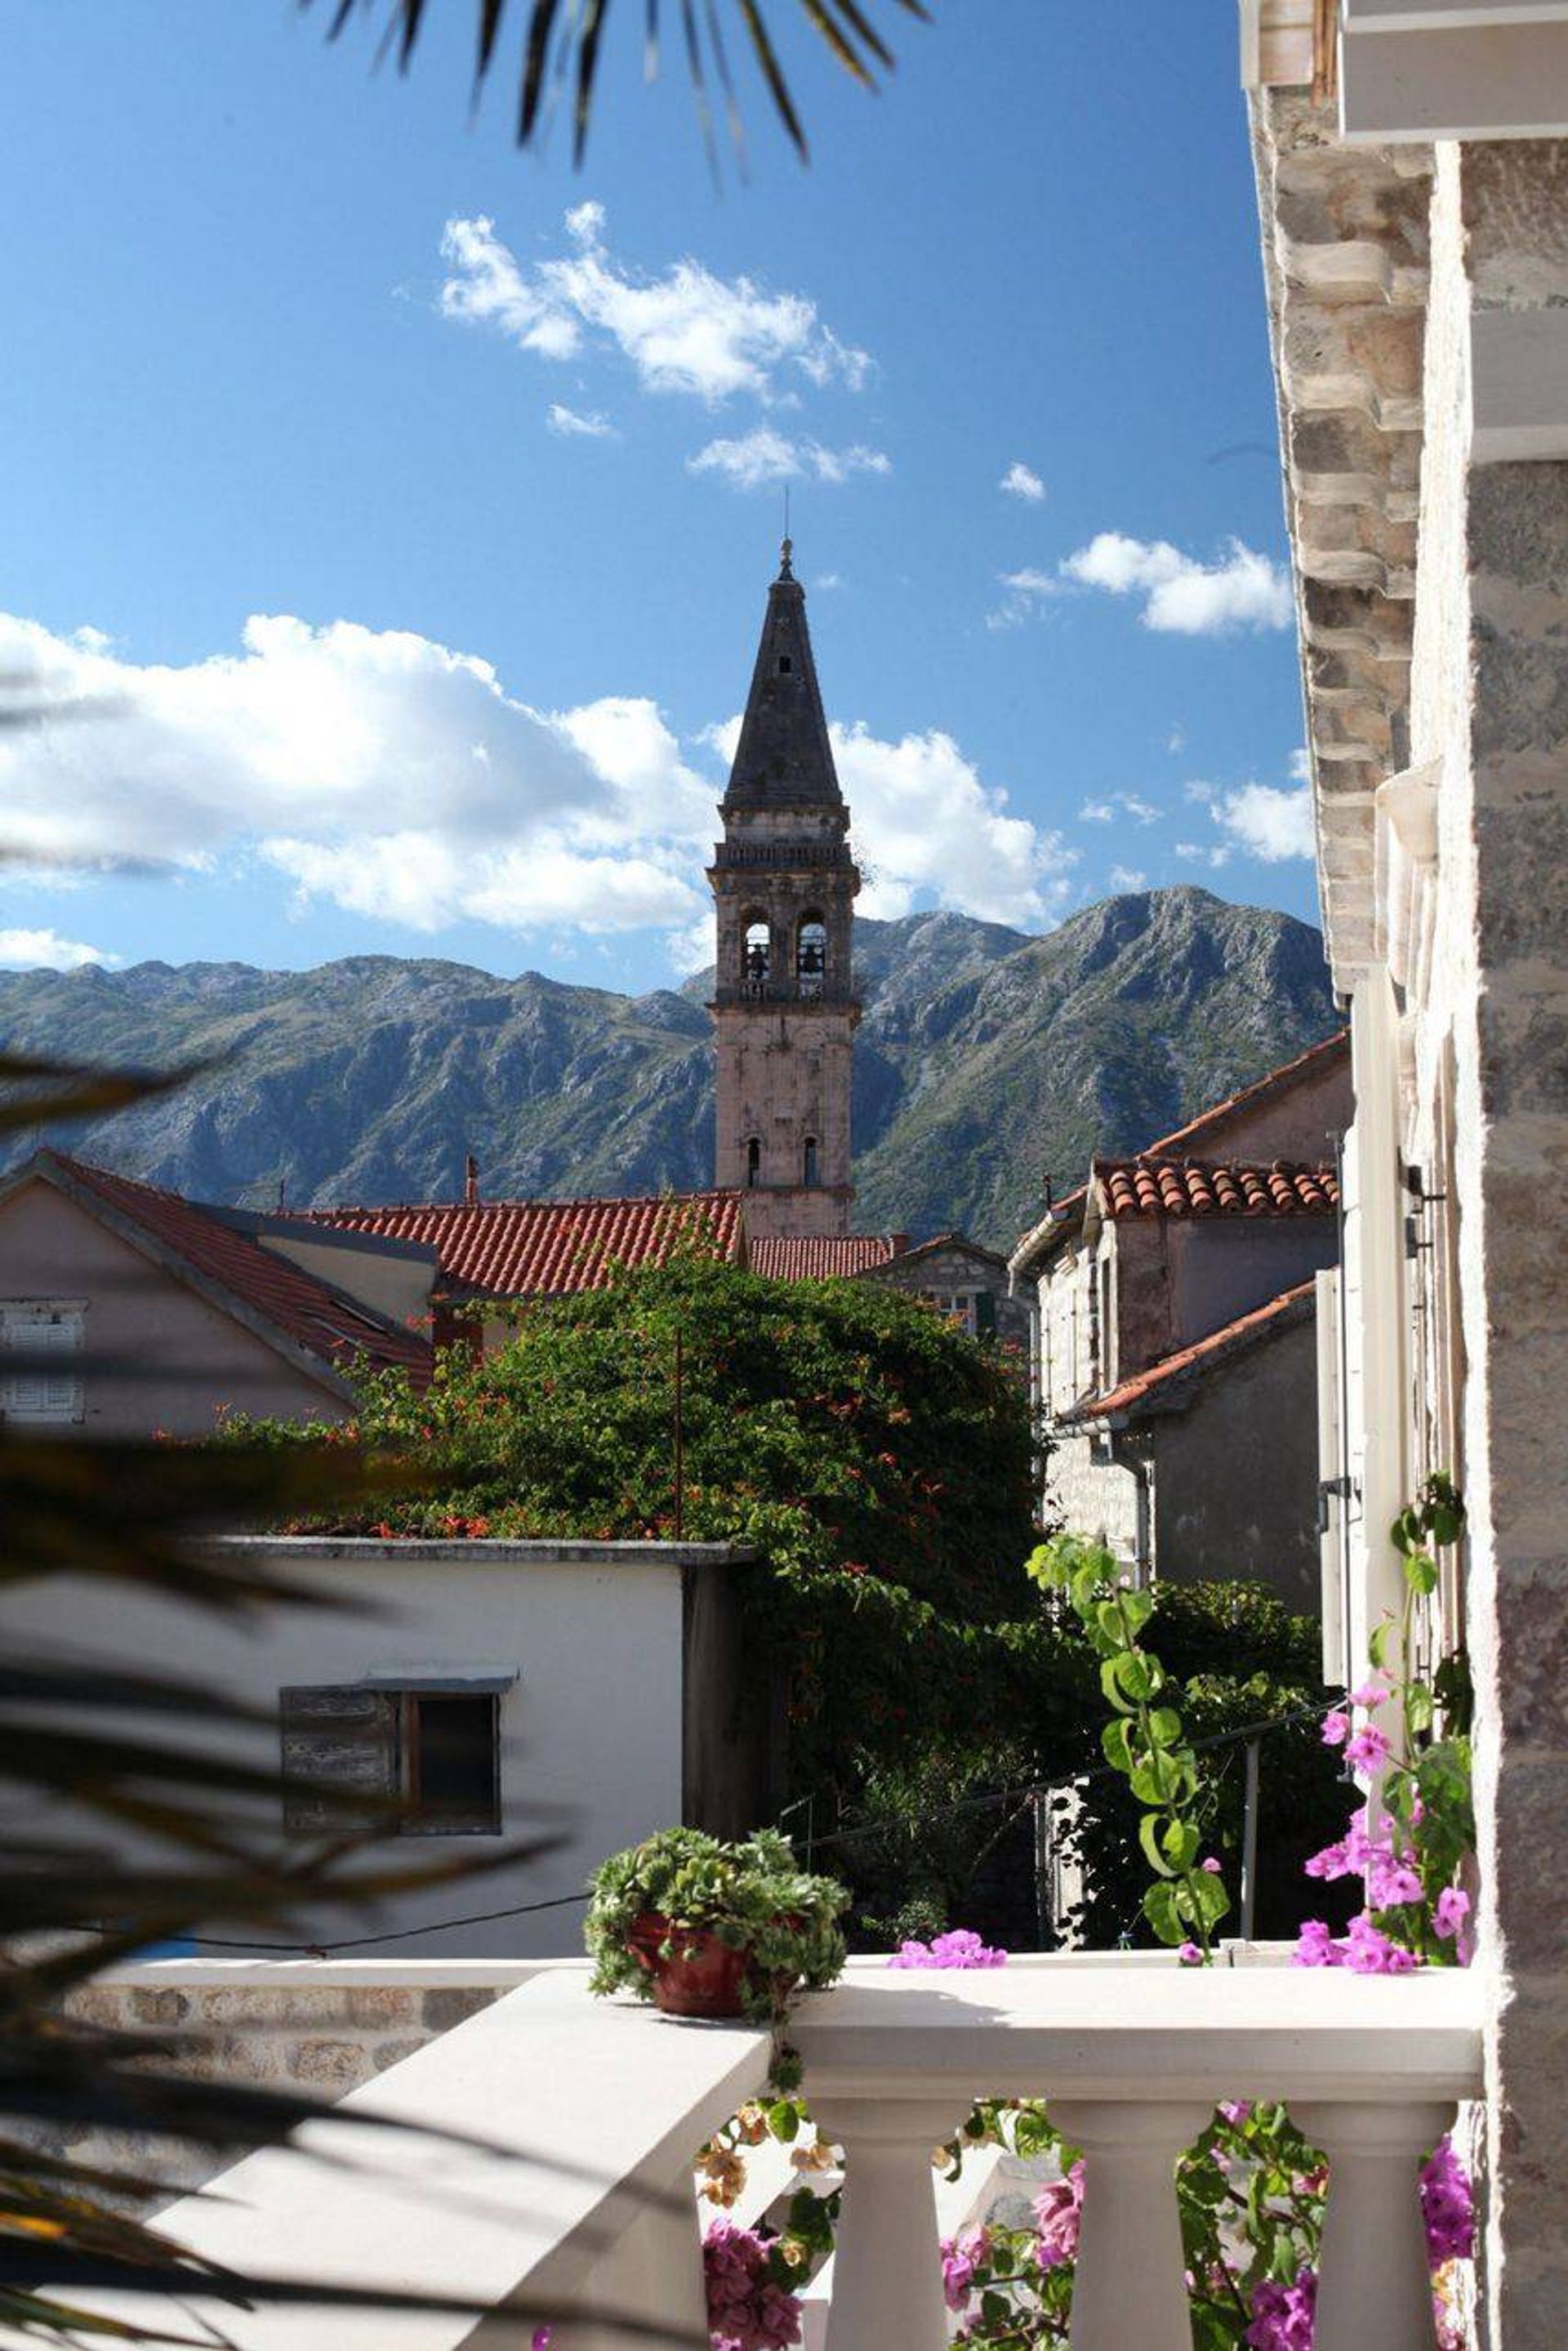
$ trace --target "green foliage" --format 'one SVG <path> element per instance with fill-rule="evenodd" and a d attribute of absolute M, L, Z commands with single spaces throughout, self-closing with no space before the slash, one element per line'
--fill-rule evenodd
<path fill-rule="evenodd" d="M 692 1256 L 657 1270 L 618 1275 L 613 1286 L 522 1310 L 507 1344 L 481 1360 L 450 1350 L 423 1395 L 396 1374 L 369 1381 L 357 1434 L 389 1489 L 358 1511 L 329 1521 L 337 1531 L 517 1537 L 670 1538 L 675 1534 L 676 1348 L 681 1346 L 681 1534 L 755 1547 L 761 1565 L 745 1582 L 759 1705 L 787 1708 L 796 1784 L 826 1792 L 852 1783 L 859 1750 L 909 1752 L 962 1724 L 976 1684 L 973 1634 L 1008 1608 L 1033 1535 L 1031 1437 L 1026 1400 L 1004 1363 L 912 1299 L 874 1285 L 845 1281 L 781 1285 Z M 225 1441 L 309 1445 L 327 1433 L 234 1422 Z M 411 1468 L 428 1489 L 417 1498 L 396 1489 Z"/>
<path fill-rule="evenodd" d="M 791 1988 L 824 1988 L 841 1973 L 846 1950 L 838 1922 L 850 1899 L 846 1890 L 831 1878 L 801 1871 L 787 1839 L 765 1830 L 741 1843 L 725 1844 L 692 1828 L 670 1828 L 604 1862 L 595 1874 L 584 1932 L 595 1964 L 589 1990 L 603 1995 L 628 1990 L 644 2001 L 653 1998 L 652 1980 L 631 1949 L 631 1931 L 637 1921 L 651 1914 L 669 1921 L 670 1932 L 659 1948 L 662 1958 L 680 1956 L 684 1934 L 707 1932 L 749 1958 L 744 1994 L 749 2012 L 780 2020 Z"/>
<path fill-rule="evenodd" d="M 1035 1550 L 1027 1573 L 1045 1589 L 1066 1596 L 1100 1662 L 1101 1688 L 1112 1715 L 1101 1736 L 1106 1758 L 1126 1779 L 1143 1810 L 1138 1824 L 1139 1846 L 1155 1879 L 1143 1895 L 1143 1913 L 1161 1943 L 1196 1949 L 1207 1961 L 1213 1934 L 1231 1907 L 1217 1865 L 1203 1866 L 1204 1833 L 1198 1815 L 1200 1784 L 1198 1758 L 1184 1736 L 1181 1717 L 1171 1701 L 1176 1690 L 1159 1660 L 1137 1640 L 1156 1609 L 1153 1593 L 1129 1588 L 1112 1553 L 1100 1545 L 1066 1533 Z"/>

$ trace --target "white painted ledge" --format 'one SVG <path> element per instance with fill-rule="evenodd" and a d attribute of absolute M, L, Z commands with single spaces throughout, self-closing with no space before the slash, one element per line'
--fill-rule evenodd
<path fill-rule="evenodd" d="M 1562 0 L 1342 0 L 1339 70 L 1342 135 L 1348 142 L 1554 137 L 1568 130 L 1568 8 Z"/>

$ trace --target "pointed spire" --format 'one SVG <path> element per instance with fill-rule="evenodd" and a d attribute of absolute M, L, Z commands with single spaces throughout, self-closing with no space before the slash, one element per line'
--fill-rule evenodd
<path fill-rule="evenodd" d="M 843 809 L 805 611 L 805 590 L 793 572 L 793 540 L 786 535 L 783 540 L 779 572 L 772 586 L 741 734 L 723 805 L 726 810 L 743 806 L 780 809 Z"/>

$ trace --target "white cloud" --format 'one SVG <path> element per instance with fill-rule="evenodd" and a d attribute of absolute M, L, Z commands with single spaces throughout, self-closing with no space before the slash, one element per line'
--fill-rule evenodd
<path fill-rule="evenodd" d="M 1221 869 L 1230 862 L 1231 852 L 1228 844 L 1179 841 L 1175 846 L 1175 855 L 1183 862 L 1202 863 L 1214 870 Z"/>
<path fill-rule="evenodd" d="M 1173 722 L 1167 737 L 1166 747 L 1168 752 L 1173 756 L 1179 756 L 1185 750 L 1187 739 L 1185 731 L 1179 722 Z"/>
<path fill-rule="evenodd" d="M 986 627 L 995 630 L 1018 626 L 1044 601 L 1064 592 L 1059 579 L 1034 567 L 1026 567 L 1000 576 L 1000 584 L 1009 592 L 1002 604 L 986 615 Z"/>
<path fill-rule="evenodd" d="M 817 592 L 830 592 L 840 589 L 844 583 L 841 574 L 832 571 L 826 571 L 816 576 L 813 583 L 814 587 Z"/>
<path fill-rule="evenodd" d="M 446 317 L 493 328 L 524 349 L 549 360 L 576 360 L 587 349 L 615 350 L 631 364 L 644 390 L 688 394 L 712 404 L 742 392 L 766 399 L 781 391 L 781 376 L 797 371 L 818 386 L 836 381 L 858 391 L 871 371 L 868 355 L 843 342 L 823 323 L 814 301 L 801 294 L 771 292 L 745 276 L 725 280 L 689 256 L 653 277 L 635 274 L 610 255 L 604 239 L 608 219 L 602 205 L 589 201 L 567 212 L 567 251 L 531 266 L 516 258 L 484 216 L 448 220 L 441 247 L 450 272 L 441 289 L 441 307 Z"/>
<path fill-rule="evenodd" d="M 1219 559 L 1207 565 L 1164 541 L 1144 542 L 1117 532 L 1103 532 L 1060 564 L 1061 578 L 1080 586 L 1143 598 L 1143 624 L 1157 632 L 1191 635 L 1219 635 L 1240 630 L 1262 631 L 1289 627 L 1293 613 L 1289 575 L 1267 557 L 1232 538 Z"/>
<path fill-rule="evenodd" d="M 103 716 L 0 736 L 0 854 L 21 869 L 269 869 L 288 877 L 299 905 L 322 898 L 363 916 L 431 935 L 464 921 L 515 932 L 664 930 L 677 956 L 711 935 L 702 871 L 713 835 L 714 779 L 693 769 L 657 706 L 644 697 L 608 695 L 560 712 L 510 694 L 490 664 L 415 634 L 275 616 L 247 622 L 239 650 L 183 665 L 140 664 L 0 616 L 0 671 L 48 671 L 69 693 L 99 698 Z M 935 731 L 886 741 L 857 725 L 833 728 L 836 754 L 870 878 L 861 904 L 876 915 L 936 904 L 1023 926 L 1051 922 L 1064 907 L 1075 852 L 1009 808 L 950 737 Z M 732 719 L 705 739 L 731 757 L 740 722 Z"/>
<path fill-rule="evenodd" d="M 1109 884 L 1113 891 L 1123 893 L 1135 893 L 1143 891 L 1147 886 L 1147 874 L 1143 871 L 1115 863 L 1109 872 Z"/>
<path fill-rule="evenodd" d="M 1119 813 L 1143 826 L 1161 820 L 1162 813 L 1159 808 L 1137 793 L 1120 789 L 1103 798 L 1086 799 L 1078 810 L 1079 822 L 1107 823 L 1113 821 Z"/>
<path fill-rule="evenodd" d="M 1044 500 L 1046 492 L 1041 476 L 1022 461 L 1015 460 L 1008 467 L 998 486 L 1001 492 L 1028 503 L 1038 503 Z"/>
<path fill-rule="evenodd" d="M 1270 863 L 1296 859 L 1312 859 L 1316 852 L 1311 789 L 1305 785 L 1285 789 L 1251 781 L 1237 789 L 1217 797 L 1212 805 L 1213 817 L 1243 852 Z"/>
<path fill-rule="evenodd" d="M 618 438 L 616 428 L 601 412 L 580 413 L 563 403 L 551 403 L 547 413 L 547 423 L 551 431 L 564 437 L 582 437 L 597 439 Z"/>
<path fill-rule="evenodd" d="M 858 444 L 835 450 L 811 439 L 794 440 L 764 425 L 742 436 L 713 440 L 687 462 L 693 473 L 715 472 L 739 489 L 750 490 L 806 476 L 828 486 L 838 486 L 857 473 L 885 477 L 893 470 L 888 455 Z"/>
<path fill-rule="evenodd" d="M 412 633 L 273 616 L 248 621 L 240 651 L 185 665 L 133 664 L 16 619 L 0 618 L 0 670 L 41 671 L 99 706 L 99 715 L 0 737 L 0 856 L 36 867 L 207 869 L 249 857 L 289 875 L 300 893 L 431 933 L 463 918 L 519 929 L 557 921 L 595 932 L 690 922 L 705 902 L 692 842 L 711 830 L 712 789 L 682 763 L 675 739 L 650 702 L 615 698 L 555 714 L 509 695 L 490 664 Z"/>
<path fill-rule="evenodd" d="M 0 928 L 0 967 L 21 970 L 47 967 L 61 971 L 75 970 L 85 966 L 113 967 L 120 958 L 88 944 L 63 937 L 52 928 Z"/>

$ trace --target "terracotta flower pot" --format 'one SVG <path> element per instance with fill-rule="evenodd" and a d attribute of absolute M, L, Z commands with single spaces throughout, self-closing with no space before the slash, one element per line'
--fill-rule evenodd
<path fill-rule="evenodd" d="M 712 1930 L 675 1928 L 663 1914 L 643 1913 L 633 1922 L 628 1937 L 630 1953 L 652 1979 L 654 2003 L 666 2014 L 709 2019 L 733 2019 L 744 2015 L 744 1996 L 751 1970 L 750 1954 L 724 1944 Z M 675 1945 L 671 1957 L 663 1956 L 659 1948 L 668 1938 Z M 793 1980 L 784 1979 L 774 1986 L 782 1996 Z"/>

